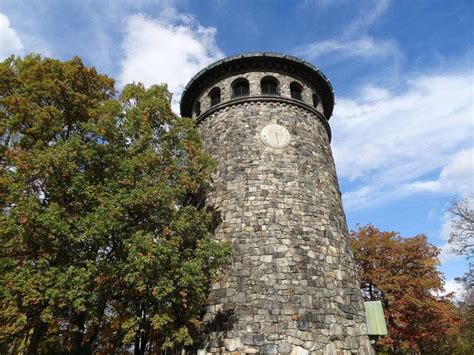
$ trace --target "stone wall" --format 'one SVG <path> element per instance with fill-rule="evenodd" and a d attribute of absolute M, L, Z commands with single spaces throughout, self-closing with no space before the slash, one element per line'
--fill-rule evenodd
<path fill-rule="evenodd" d="M 223 221 L 216 233 L 216 239 L 232 241 L 234 257 L 218 282 L 213 285 L 205 318 L 207 329 L 204 346 L 211 353 L 236 352 L 240 353 L 327 354 L 373 353 L 367 338 L 363 305 L 347 235 L 347 231 L 325 118 L 313 108 L 276 98 L 263 100 L 251 99 L 222 105 L 216 110 L 203 113 L 209 108 L 205 102 L 199 126 L 205 149 L 218 161 L 218 170 L 214 178 L 214 188 L 208 198 L 208 203 L 218 208 Z M 269 123 L 276 123 L 285 127 L 292 136 L 288 146 L 282 149 L 267 147 L 260 139 L 260 130 Z M 289 98 L 289 77 L 276 73 L 261 72 L 244 74 L 251 83 L 250 96 L 258 96 L 259 79 L 266 75 L 276 76 L 282 85 L 282 96 Z M 230 83 L 237 77 L 231 76 L 217 84 L 222 88 L 223 103 L 230 99 Z M 303 101 L 309 104 L 311 88 L 305 87 Z M 200 97 L 204 102 L 208 91 L 216 85 L 211 85 Z"/>

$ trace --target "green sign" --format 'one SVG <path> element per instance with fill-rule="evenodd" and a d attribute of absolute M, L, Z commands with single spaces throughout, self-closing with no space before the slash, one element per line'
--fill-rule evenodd
<path fill-rule="evenodd" d="M 368 335 L 387 335 L 387 330 L 381 301 L 370 301 L 368 302 L 364 302 L 364 305 L 367 322 L 368 330 Z"/>

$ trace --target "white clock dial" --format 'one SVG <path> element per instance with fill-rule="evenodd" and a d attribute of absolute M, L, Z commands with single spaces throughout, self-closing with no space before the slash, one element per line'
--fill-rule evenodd
<path fill-rule="evenodd" d="M 290 141 L 290 134 L 286 128 L 280 125 L 276 124 L 269 124 L 263 128 L 260 134 L 263 143 L 271 147 L 278 148 L 282 148 L 288 145 Z"/>

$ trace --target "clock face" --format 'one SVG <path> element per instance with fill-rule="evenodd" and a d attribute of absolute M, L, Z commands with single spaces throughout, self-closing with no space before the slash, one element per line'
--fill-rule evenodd
<path fill-rule="evenodd" d="M 263 143 L 271 147 L 278 148 L 282 148 L 288 145 L 290 141 L 290 134 L 286 128 L 280 125 L 276 124 L 269 124 L 263 128 L 260 134 Z"/>

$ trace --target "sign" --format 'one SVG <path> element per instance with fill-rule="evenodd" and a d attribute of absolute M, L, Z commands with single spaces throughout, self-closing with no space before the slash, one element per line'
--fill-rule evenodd
<path fill-rule="evenodd" d="M 385 321 L 382 305 L 381 301 L 369 301 L 364 303 L 364 305 L 369 335 L 386 335 L 388 334 Z"/>

